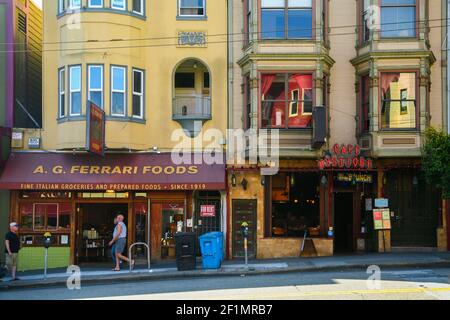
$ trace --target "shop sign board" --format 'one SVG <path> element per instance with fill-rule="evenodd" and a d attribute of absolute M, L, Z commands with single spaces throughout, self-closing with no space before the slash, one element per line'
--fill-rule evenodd
<path fill-rule="evenodd" d="M 206 163 L 194 164 L 196 154 L 192 154 L 187 164 L 177 164 L 172 161 L 171 154 L 107 154 L 103 157 L 98 157 L 88 153 L 78 154 L 66 153 L 62 154 L 12 153 L 5 165 L 4 169 L 0 174 L 0 189 L 15 190 L 39 190 L 44 192 L 79 191 L 102 191 L 106 190 L 125 191 L 174 191 L 197 190 L 225 190 L 225 163 L 210 164 Z"/>
<path fill-rule="evenodd" d="M 376 230 L 389 230 L 391 229 L 390 210 L 388 209 L 375 209 L 373 210 L 374 228 Z"/>
<path fill-rule="evenodd" d="M 373 169 L 373 163 L 372 159 L 368 159 L 361 155 L 361 149 L 359 145 L 347 144 L 349 145 L 343 145 L 335 144 L 331 151 L 322 159 L 318 160 L 318 165 L 321 170 L 330 169 L 340 169 L 365 170 L 369 170 Z"/>
<path fill-rule="evenodd" d="M 375 207 L 378 208 L 385 208 L 389 207 L 389 203 L 388 199 L 382 198 L 378 198 L 376 199 L 375 200 Z"/>
<path fill-rule="evenodd" d="M 203 217 L 215 217 L 216 213 L 216 210 L 215 205 L 201 205 L 200 208 L 200 216 Z"/>
<path fill-rule="evenodd" d="M 89 102 L 89 106 L 87 114 L 87 122 L 86 149 L 90 152 L 104 157 L 105 149 L 105 124 L 106 116 L 104 110 L 103 110 L 92 102 Z"/>
<path fill-rule="evenodd" d="M 366 174 L 348 173 L 338 173 L 337 176 L 337 180 L 341 182 L 348 182 L 367 183 L 373 183 L 373 176 L 370 174 Z"/>

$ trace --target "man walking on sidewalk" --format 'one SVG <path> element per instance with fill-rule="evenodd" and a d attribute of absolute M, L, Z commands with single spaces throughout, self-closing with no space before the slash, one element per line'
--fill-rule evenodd
<path fill-rule="evenodd" d="M 15 222 L 11 222 L 10 225 L 10 231 L 6 234 L 5 239 L 5 250 L 6 256 L 5 260 L 6 262 L 6 266 L 11 273 L 12 278 L 11 282 L 12 281 L 20 280 L 16 276 L 17 267 L 18 263 L 18 255 L 20 248 L 20 241 L 18 235 L 18 229 L 19 225 Z"/>
<path fill-rule="evenodd" d="M 127 237 L 127 228 L 124 222 L 124 216 L 120 214 L 117 217 L 117 224 L 114 230 L 113 237 L 109 244 L 111 247 L 114 243 L 115 247 L 116 265 L 114 271 L 120 271 L 120 261 L 123 260 L 129 262 L 134 268 L 135 261 L 128 258 L 122 255 L 122 253 L 126 247 Z"/>

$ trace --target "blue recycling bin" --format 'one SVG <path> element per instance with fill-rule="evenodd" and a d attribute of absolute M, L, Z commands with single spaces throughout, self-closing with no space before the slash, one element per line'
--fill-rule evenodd
<path fill-rule="evenodd" d="M 212 232 L 203 235 L 199 237 L 200 246 L 202 257 L 202 265 L 204 269 L 217 269 L 221 267 L 222 262 L 224 258 L 223 253 L 223 239 L 224 237 L 222 232 Z"/>

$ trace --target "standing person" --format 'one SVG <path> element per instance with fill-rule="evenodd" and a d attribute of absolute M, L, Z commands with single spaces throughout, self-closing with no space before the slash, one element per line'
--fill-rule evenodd
<path fill-rule="evenodd" d="M 12 279 L 11 281 L 19 280 L 16 275 L 17 268 L 18 262 L 18 255 L 20 248 L 20 241 L 18 235 L 19 224 L 13 221 L 10 225 L 10 231 L 6 234 L 5 239 L 6 266 L 11 273 Z"/>
<path fill-rule="evenodd" d="M 127 228 L 124 222 L 124 217 L 121 213 L 117 217 L 117 224 L 114 230 L 113 237 L 109 244 L 111 246 L 115 243 L 115 247 L 116 265 L 114 271 L 120 271 L 120 261 L 123 260 L 131 264 L 132 267 L 134 267 L 135 261 L 128 258 L 122 255 L 122 253 L 126 247 L 127 235 Z"/>

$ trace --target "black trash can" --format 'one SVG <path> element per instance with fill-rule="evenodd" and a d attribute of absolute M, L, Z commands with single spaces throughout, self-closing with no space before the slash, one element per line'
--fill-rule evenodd
<path fill-rule="evenodd" d="M 196 233 L 176 233 L 175 235 L 176 253 L 176 257 L 177 267 L 178 271 L 196 270 Z"/>

